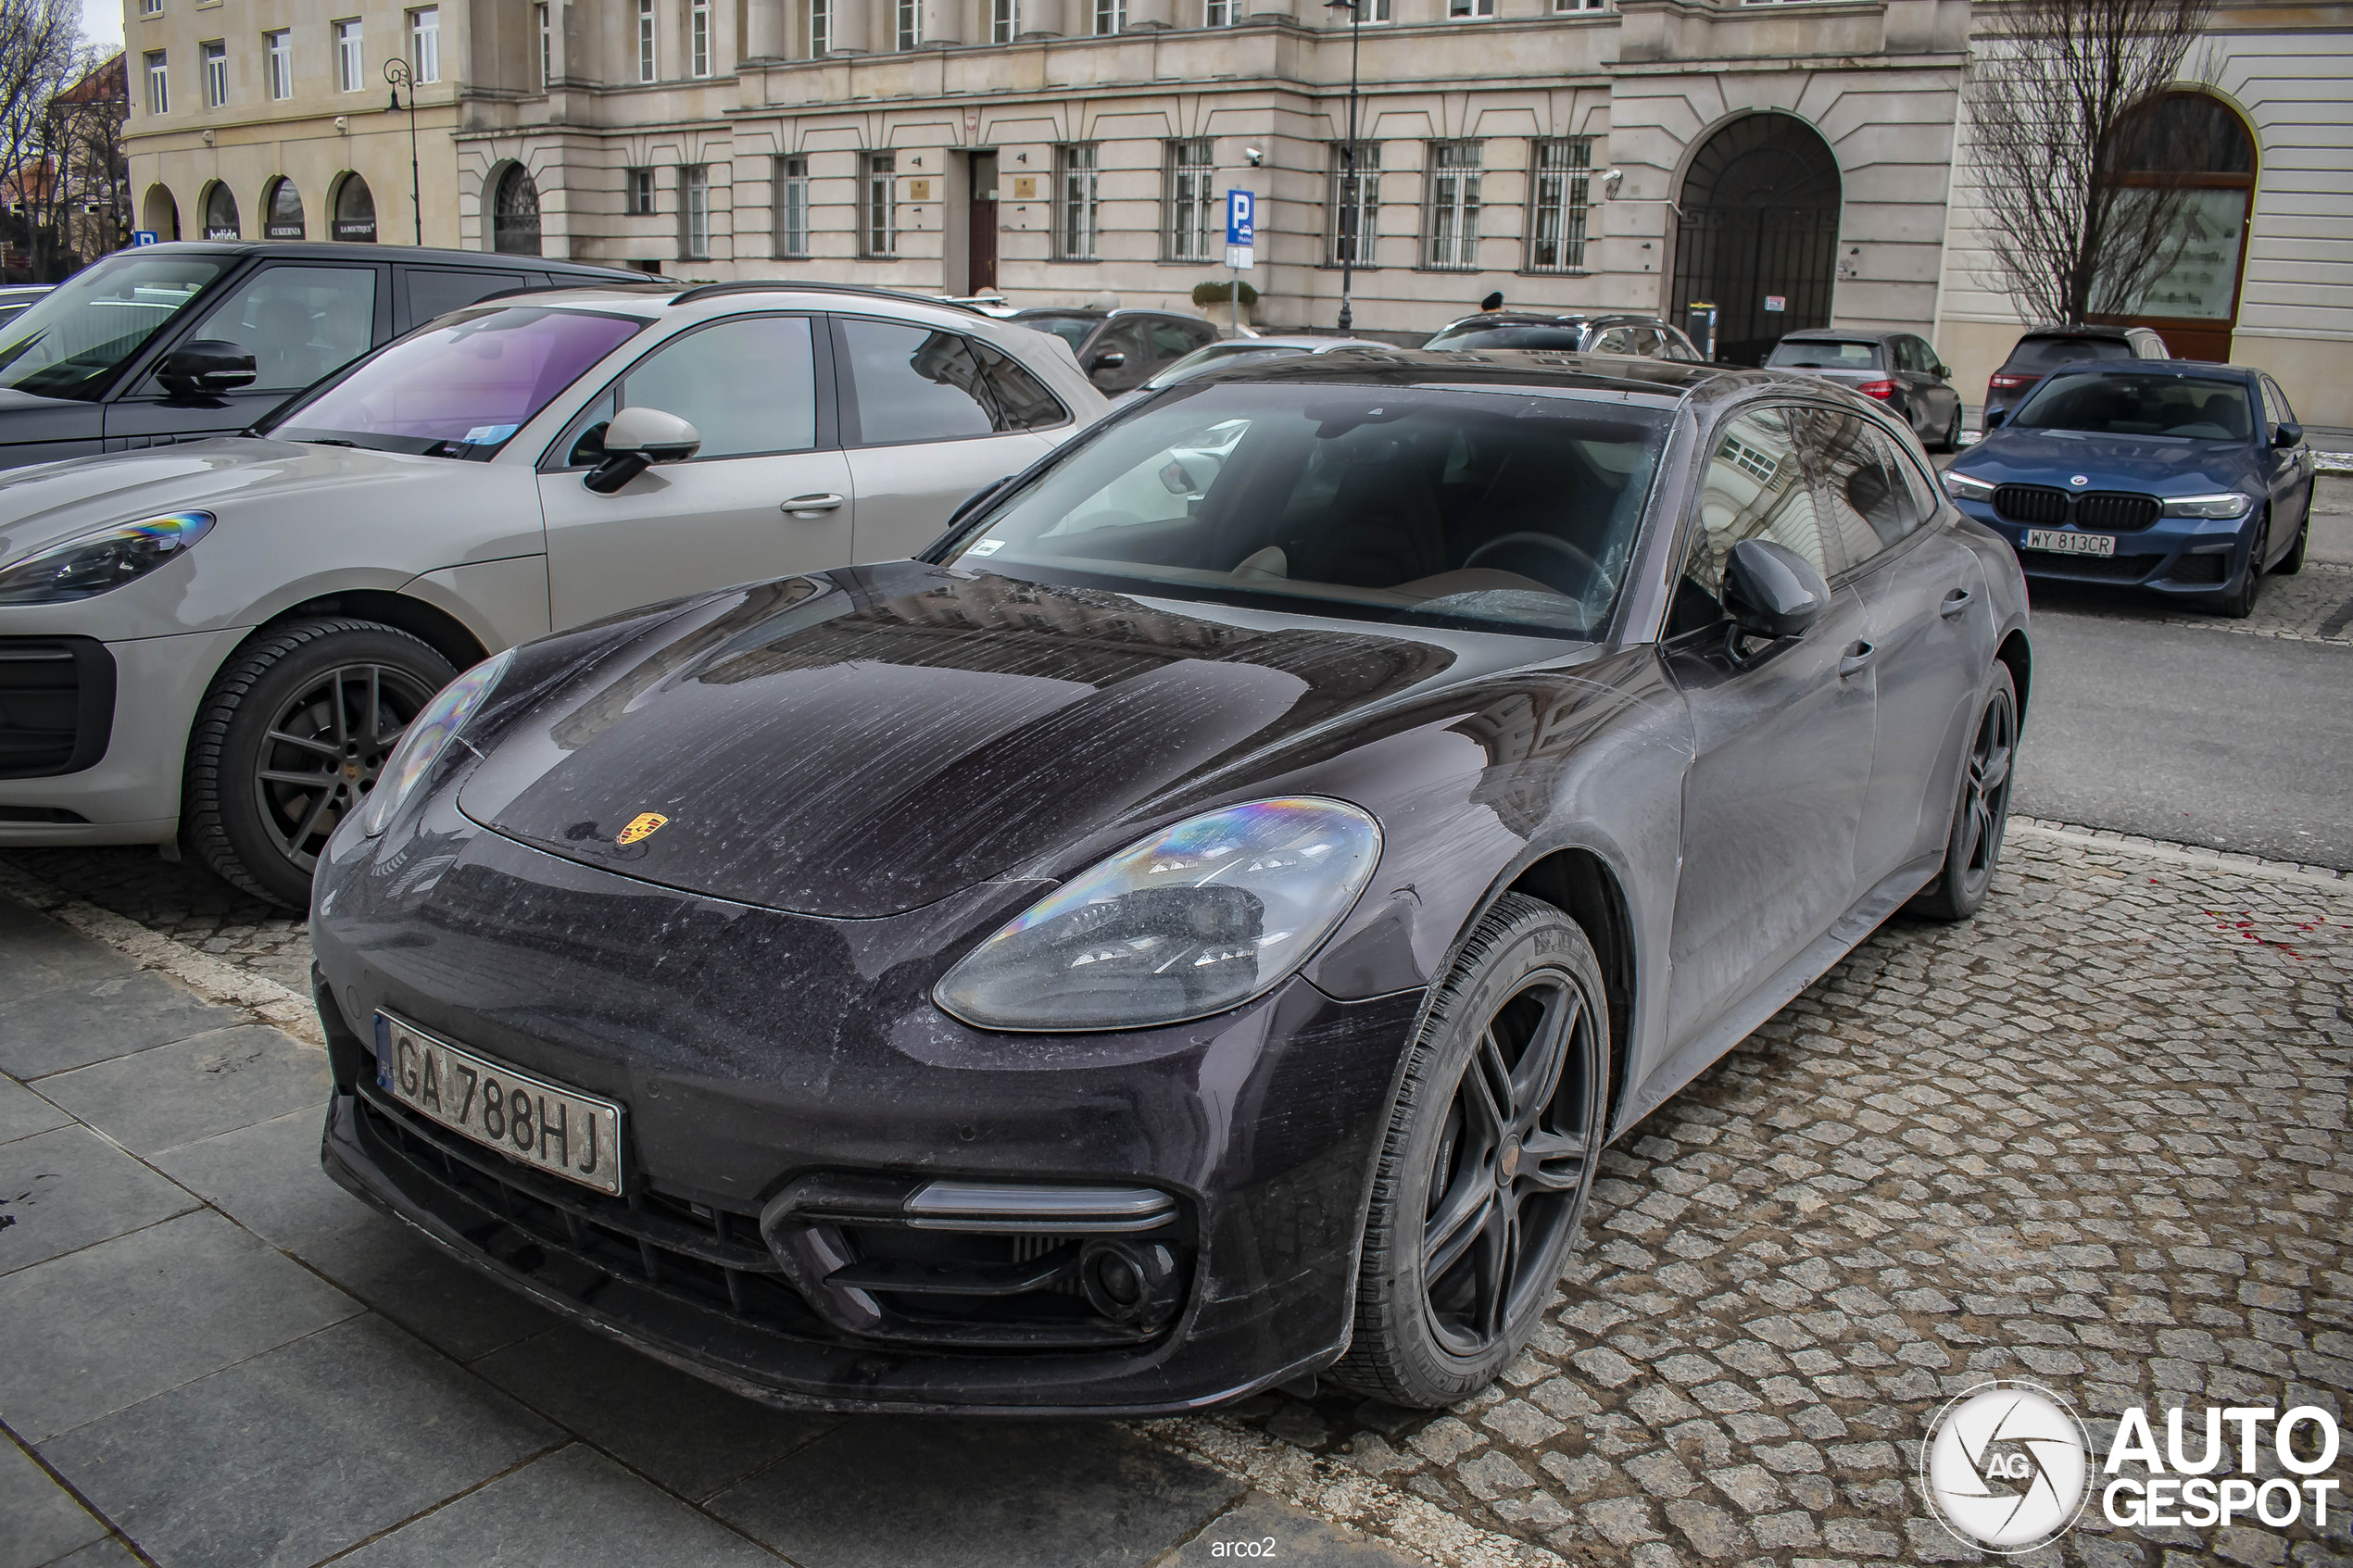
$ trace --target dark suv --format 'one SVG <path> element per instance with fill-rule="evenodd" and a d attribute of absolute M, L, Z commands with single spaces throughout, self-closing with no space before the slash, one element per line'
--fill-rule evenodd
<path fill-rule="evenodd" d="M 2158 333 L 2147 328 L 2096 325 L 2036 327 L 2023 333 L 2002 366 L 1990 378 L 1984 415 L 2008 410 L 2022 403 L 2046 373 L 2063 365 L 2086 360 L 2167 359 L 2172 355 Z"/>
<path fill-rule="evenodd" d="M 95 262 L 0 327 L 0 469 L 235 433 L 353 358 L 434 318 L 489 295 L 557 284 L 647 281 L 643 273 L 489 253 L 346 244 L 193 242 L 134 247 Z"/>
<path fill-rule="evenodd" d="M 1009 319 L 1026 326 L 1059 336 L 1069 344 L 1083 371 L 1105 395 L 1116 395 L 1135 387 L 1219 336 L 1218 328 L 1201 318 L 1136 307 L 1102 311 L 1077 307 L 1040 307 L 1015 311 Z"/>
<path fill-rule="evenodd" d="M 1658 318 L 1638 315 L 1497 310 L 1483 312 L 1457 320 L 1439 331 L 1421 345 L 1426 349 L 1590 352 L 1698 362 L 1702 358 L 1684 332 Z"/>

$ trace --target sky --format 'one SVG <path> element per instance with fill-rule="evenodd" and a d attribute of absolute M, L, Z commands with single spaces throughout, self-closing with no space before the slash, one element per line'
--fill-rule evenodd
<path fill-rule="evenodd" d="M 83 40 L 89 44 L 120 50 L 122 44 L 122 0 L 81 0 Z"/>

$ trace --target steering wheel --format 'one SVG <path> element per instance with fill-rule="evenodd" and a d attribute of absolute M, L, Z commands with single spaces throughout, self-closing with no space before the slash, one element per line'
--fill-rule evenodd
<path fill-rule="evenodd" d="M 1466 570 L 1478 564 L 1482 558 L 1506 547 L 1516 545 L 1531 545 L 1550 549 L 1566 557 L 1584 572 L 1586 582 L 1590 583 L 1601 577 L 1601 567 L 1592 557 L 1577 546 L 1552 534 L 1529 531 L 1510 533 L 1490 541 L 1472 551 L 1463 562 L 1463 568 Z"/>

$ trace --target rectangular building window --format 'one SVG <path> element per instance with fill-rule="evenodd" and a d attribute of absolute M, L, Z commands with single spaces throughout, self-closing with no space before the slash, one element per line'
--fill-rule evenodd
<path fill-rule="evenodd" d="M 1065 144 L 1056 146 L 1057 193 L 1054 258 L 1060 260 L 1090 260 L 1096 258 L 1099 214 L 1098 150 L 1097 144 Z"/>
<path fill-rule="evenodd" d="M 366 76 L 361 21 L 355 18 L 333 22 L 333 32 L 335 53 L 338 90 L 346 93 L 363 91 L 369 86 Z"/>
<path fill-rule="evenodd" d="M 1010 43 L 1018 36 L 1021 27 L 1019 0 L 992 0 L 991 14 L 991 42 L 997 44 Z"/>
<path fill-rule="evenodd" d="M 636 37 L 637 78 L 642 84 L 657 81 L 656 18 L 653 0 L 637 0 Z"/>
<path fill-rule="evenodd" d="M 1444 142 L 1429 144 L 1423 265 L 1429 268 L 1469 270 L 1477 268 L 1480 195 L 1481 143 L 1474 142 Z"/>
<path fill-rule="evenodd" d="M 693 77 L 701 78 L 712 75 L 711 24 L 711 10 L 709 0 L 692 0 L 689 11 L 690 72 Z"/>
<path fill-rule="evenodd" d="M 1217 28 L 1234 25 L 1240 19 L 1243 0 L 1204 0 L 1204 27 Z"/>
<path fill-rule="evenodd" d="M 142 0 L 141 12 L 142 16 L 155 16 L 163 14 L 163 0 Z"/>
<path fill-rule="evenodd" d="M 428 6 L 409 12 L 410 44 L 410 65 L 413 80 L 418 83 L 440 82 L 439 56 L 440 31 L 438 6 Z"/>
<path fill-rule="evenodd" d="M 1332 143 L 1329 209 L 1332 215 L 1329 235 L 1331 265 L 1351 261 L 1359 269 L 1376 266 L 1378 231 L 1380 146 L 1378 143 L 1357 143 L 1353 159 L 1347 144 Z"/>
<path fill-rule="evenodd" d="M 1608 9 L 1609 0 L 1553 0 L 1553 9 L 1556 14 L 1592 13 L 1604 12 Z"/>
<path fill-rule="evenodd" d="M 228 94 L 228 78 L 225 41 L 210 41 L 200 44 L 203 97 L 206 107 L 220 107 L 226 104 Z"/>
<path fill-rule="evenodd" d="M 1358 0 L 1362 12 L 1362 19 L 1365 24 L 1385 23 L 1391 20 L 1391 0 Z M 1344 6 L 1336 6 L 1330 10 L 1329 20 L 1331 25 L 1341 28 L 1348 28 L 1355 19 L 1350 8 Z"/>
<path fill-rule="evenodd" d="M 809 52 L 811 59 L 824 57 L 830 50 L 831 0 L 809 0 L 808 21 Z"/>
<path fill-rule="evenodd" d="M 649 168 L 632 168 L 624 171 L 624 213 L 630 216 L 650 216 L 656 211 L 655 171 Z"/>
<path fill-rule="evenodd" d="M 896 49 L 902 51 L 912 50 L 919 46 L 922 41 L 921 13 L 923 0 L 895 0 L 896 31 Z"/>
<path fill-rule="evenodd" d="M 1447 0 L 1447 15 L 1450 19 L 1458 19 L 1492 18 L 1495 14 L 1494 0 Z"/>
<path fill-rule="evenodd" d="M 1115 35 L 1126 31 L 1126 0 L 1093 0 L 1093 31 L 1098 35 Z"/>
<path fill-rule="evenodd" d="M 1526 265 L 1530 271 L 1575 272 L 1584 270 L 1592 144 L 1591 137 L 1541 139 L 1532 144 L 1528 223 L 1529 249 Z"/>
<path fill-rule="evenodd" d="M 896 204 L 896 168 L 895 152 L 874 152 L 864 155 L 864 187 L 861 245 L 862 254 L 870 257 L 895 257 L 898 235 Z"/>
<path fill-rule="evenodd" d="M 167 69 L 167 52 L 151 50 L 144 55 L 146 87 L 146 108 L 149 115 L 162 116 L 170 112 Z"/>
<path fill-rule="evenodd" d="M 543 90 L 549 86 L 553 79 L 552 39 L 550 4 L 541 3 L 535 6 L 538 43 L 539 84 Z"/>
<path fill-rule="evenodd" d="M 1167 178 L 1164 259 L 1178 261 L 1207 261 L 1213 257 L 1213 231 L 1222 232 L 1214 191 L 1214 140 L 1201 137 L 1166 143 Z"/>
<path fill-rule="evenodd" d="M 293 95 L 293 50 L 290 29 L 263 33 L 267 68 L 269 95 L 273 100 L 290 99 Z"/>
<path fill-rule="evenodd" d="M 807 157 L 790 156 L 775 159 L 775 256 L 780 258 L 806 258 L 810 253 L 810 190 Z"/>
<path fill-rule="evenodd" d="M 679 207 L 682 258 L 705 259 L 711 253 L 710 195 L 708 165 L 683 166 L 679 171 Z"/>

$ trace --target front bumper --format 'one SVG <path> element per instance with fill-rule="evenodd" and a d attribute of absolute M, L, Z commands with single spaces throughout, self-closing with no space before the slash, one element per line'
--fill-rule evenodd
<path fill-rule="evenodd" d="M 1035 884 L 993 884 L 950 904 L 881 921 L 832 922 L 713 901 L 619 877 L 475 831 L 422 857 L 442 862 L 421 895 L 417 862 L 339 870 L 313 918 L 321 1005 L 337 1085 L 321 1149 L 326 1170 L 346 1188 L 541 1304 L 698 1374 L 773 1404 L 836 1410 L 1131 1414 L 1200 1409 L 1327 1363 L 1347 1343 L 1362 1219 L 1393 1076 L 1421 1002 L 1418 991 L 1342 1004 L 1296 978 L 1254 1004 L 1195 1024 L 1099 1036 L 1012 1036 L 965 1029 L 927 1001 L 954 931 L 985 931 L 1036 895 Z M 975 1319 L 960 1305 L 877 1292 L 875 1322 L 847 1317 L 809 1261 L 812 1237 L 859 1261 L 879 1232 L 792 1228 L 810 1190 L 901 1189 L 940 1180 L 1154 1188 L 1176 1198 L 1180 1216 L 1163 1233 L 1182 1275 L 1167 1315 L 1153 1323 L 1108 1323 L 1058 1290 Z M 625 1105 L 623 1198 L 552 1179 L 409 1115 L 375 1085 L 370 1019 L 382 1008 L 475 1050 Z"/>
<path fill-rule="evenodd" d="M 1996 533 L 2012 546 L 2027 576 L 2050 580 L 2131 586 L 2180 596 L 2212 596 L 2235 580 L 2252 547 L 2255 511 L 2238 521 L 2160 518 L 2145 529 L 2115 533 L 2117 553 L 2107 558 L 2080 556 L 2024 547 L 2029 526 L 1999 518 L 1989 501 L 1968 499 L 1954 503 L 1964 514 Z"/>

